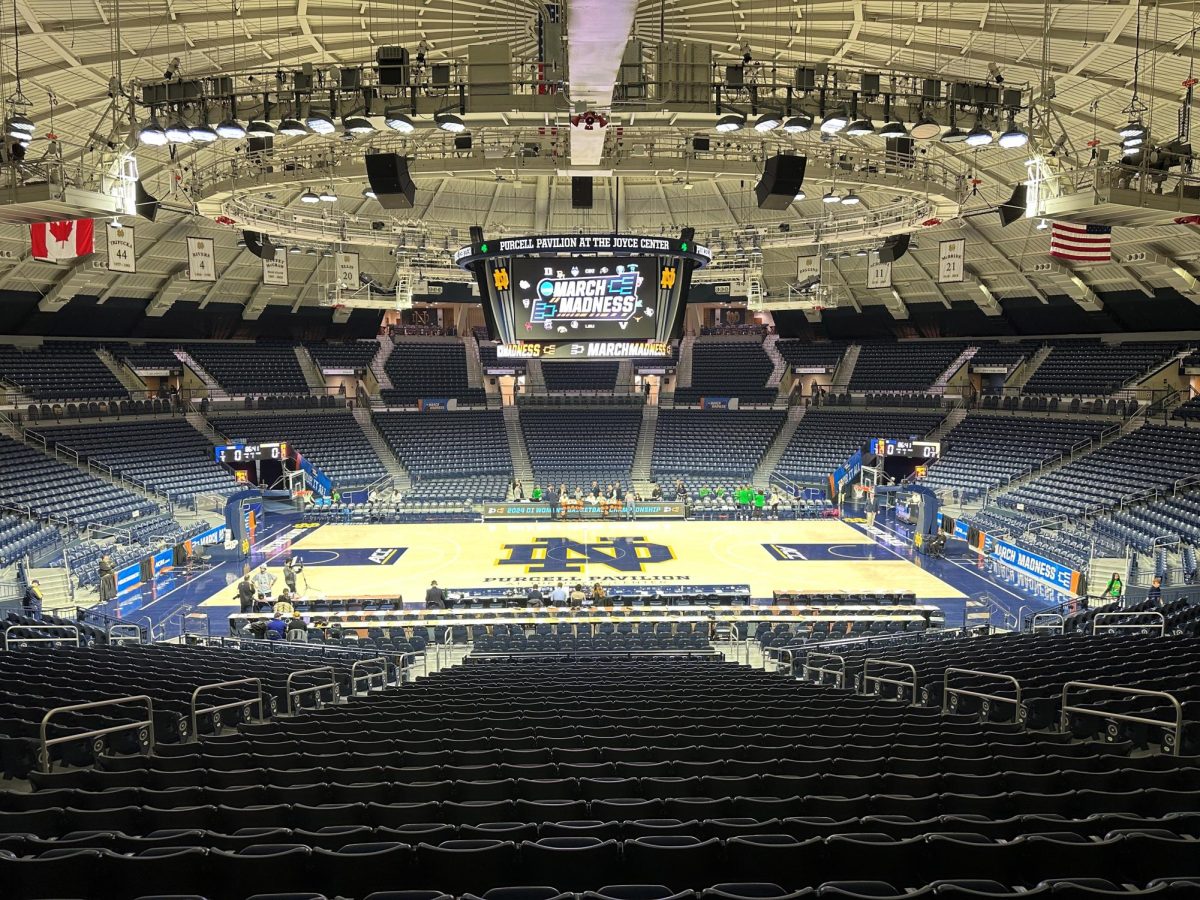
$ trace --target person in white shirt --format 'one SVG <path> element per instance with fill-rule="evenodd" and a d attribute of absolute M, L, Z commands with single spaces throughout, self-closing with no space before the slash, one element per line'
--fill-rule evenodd
<path fill-rule="evenodd" d="M 265 564 L 263 564 L 255 575 L 253 580 L 261 601 L 270 604 L 273 591 L 273 586 L 278 577 L 269 572 Z"/>
<path fill-rule="evenodd" d="M 554 605 L 566 605 L 569 596 L 567 591 L 561 582 L 558 582 L 556 586 L 550 593 L 549 598 L 549 602 Z"/>

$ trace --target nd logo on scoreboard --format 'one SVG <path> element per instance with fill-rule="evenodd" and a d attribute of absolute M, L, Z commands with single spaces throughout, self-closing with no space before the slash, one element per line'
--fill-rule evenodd
<path fill-rule="evenodd" d="M 528 573 L 580 573 L 586 565 L 602 565 L 619 572 L 642 572 L 647 564 L 662 563 L 675 559 L 672 548 L 666 545 L 650 542 L 641 537 L 623 537 L 604 539 L 586 543 L 563 537 L 543 537 L 529 543 L 505 544 L 503 548 L 508 555 L 498 561 L 499 565 L 523 565 Z"/>

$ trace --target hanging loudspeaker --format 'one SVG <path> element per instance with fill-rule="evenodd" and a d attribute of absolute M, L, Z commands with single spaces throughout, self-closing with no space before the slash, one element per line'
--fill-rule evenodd
<path fill-rule="evenodd" d="M 1001 227 L 1006 227 L 1021 218 L 1025 216 L 1027 199 L 1027 184 L 1021 183 L 1015 186 L 1010 199 L 998 206 L 997 211 L 1000 217 Z"/>

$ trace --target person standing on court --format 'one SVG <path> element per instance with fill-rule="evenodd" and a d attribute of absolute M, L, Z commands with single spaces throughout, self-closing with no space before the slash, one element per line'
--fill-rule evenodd
<path fill-rule="evenodd" d="M 551 521 L 558 519 L 558 514 L 560 499 L 559 489 L 552 483 L 547 486 L 544 497 L 549 507 L 549 516 Z"/>
<path fill-rule="evenodd" d="M 443 610 L 446 609 L 446 593 L 438 585 L 437 581 L 433 580 L 425 595 L 425 605 L 427 609 Z"/>
<path fill-rule="evenodd" d="M 267 570 L 265 562 L 260 567 L 257 573 L 254 577 L 254 583 L 259 596 L 259 600 L 269 608 L 272 602 L 273 586 L 277 578 Z"/>
<path fill-rule="evenodd" d="M 283 573 L 286 586 L 289 593 L 295 595 L 297 591 L 297 577 L 303 569 L 303 565 L 293 553 L 286 558 L 284 565 Z"/>
<path fill-rule="evenodd" d="M 117 595 L 117 582 L 115 565 L 109 553 L 105 552 L 100 559 L 98 565 L 98 572 L 100 577 L 99 594 L 101 603 L 115 599 Z"/>
<path fill-rule="evenodd" d="M 249 613 L 254 612 L 254 603 L 256 595 L 255 588 L 251 581 L 248 571 L 238 585 L 238 596 L 241 613 Z"/>

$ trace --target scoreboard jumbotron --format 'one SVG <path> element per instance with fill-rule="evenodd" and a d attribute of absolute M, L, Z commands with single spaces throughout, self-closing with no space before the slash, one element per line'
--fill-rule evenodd
<path fill-rule="evenodd" d="M 484 309 L 491 335 L 499 341 L 498 357 L 576 360 L 670 356 L 670 340 L 679 334 L 692 272 L 712 260 L 709 249 L 695 244 L 687 231 L 679 239 L 620 235 L 568 235 L 507 238 L 489 241 L 473 228 L 473 243 L 454 253 L 454 263 L 474 274 L 482 296 L 488 297 Z"/>

